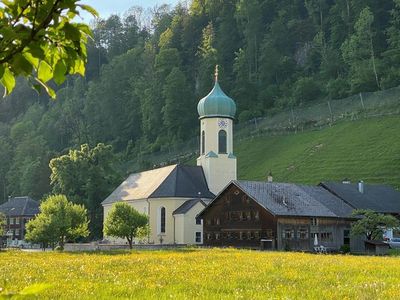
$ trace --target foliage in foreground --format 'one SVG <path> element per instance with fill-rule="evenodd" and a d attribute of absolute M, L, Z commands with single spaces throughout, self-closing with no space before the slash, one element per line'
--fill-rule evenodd
<path fill-rule="evenodd" d="M 229 249 L 218 249 L 204 250 L 188 249 L 179 251 L 152 251 L 109 253 L 32 253 L 16 252 L 0 253 L 0 286 L 4 294 L 18 293 L 28 286 L 38 284 L 46 284 L 48 288 L 37 294 L 40 299 L 113 299 L 119 298 L 158 299 L 172 298 L 177 299 L 230 299 L 234 298 L 253 299 L 398 299 L 400 295 L 400 265 L 398 257 L 373 257 L 330 255 L 320 255 L 297 253 L 242 251 Z"/>
<path fill-rule="evenodd" d="M 104 226 L 104 234 L 107 236 L 117 237 L 127 239 L 130 249 L 132 248 L 133 241 L 135 237 L 143 238 L 143 234 L 146 234 L 146 230 L 144 229 L 148 223 L 148 217 L 145 215 L 140 213 L 134 208 L 128 204 L 123 202 L 118 202 L 113 205 L 106 219 Z"/>
<path fill-rule="evenodd" d="M 48 85 L 48 81 L 54 78 L 55 83 L 60 84 L 64 82 L 67 74 L 80 74 L 84 76 L 87 57 L 86 45 L 88 36 L 92 36 L 88 24 L 74 22 L 74 18 L 80 14 L 79 9 L 89 12 L 97 17 L 97 12 L 89 6 L 78 3 L 79 0 L 51 0 L 37 1 L 15 0 L 8 1 L 0 0 L 0 83 L 5 89 L 5 96 L 12 92 L 16 84 L 16 77 L 21 76 L 28 77 L 35 88 L 39 90 L 43 87 L 51 97 L 55 98 L 55 91 Z"/>
<path fill-rule="evenodd" d="M 26 224 L 26 240 L 35 243 L 41 243 L 44 247 L 49 244 L 54 246 L 57 242 L 61 250 L 63 250 L 65 242 L 69 241 L 73 241 L 80 237 L 87 237 L 89 234 L 88 226 L 89 222 L 87 218 L 87 212 L 84 206 L 70 203 L 64 195 L 53 195 L 55 196 L 50 196 L 40 204 L 40 213 Z"/>

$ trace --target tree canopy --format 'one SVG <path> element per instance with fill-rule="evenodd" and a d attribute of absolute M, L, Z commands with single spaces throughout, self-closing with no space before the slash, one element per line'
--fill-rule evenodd
<path fill-rule="evenodd" d="M 391 215 L 386 215 L 375 212 L 371 210 L 356 210 L 351 213 L 355 216 L 361 217 L 360 219 L 352 224 L 351 233 L 353 235 L 360 235 L 364 236 L 368 240 L 383 240 L 383 234 L 386 229 L 397 228 L 400 226 L 400 221 Z"/>
<path fill-rule="evenodd" d="M 53 99 L 56 95 L 53 89 L 49 86 L 48 82 L 51 78 L 58 84 L 64 83 L 67 74 L 80 74 L 84 77 L 87 54 L 86 46 L 87 38 L 92 35 L 89 26 L 83 23 L 74 22 L 74 18 L 80 14 L 80 9 L 89 12 L 97 17 L 97 12 L 88 5 L 78 3 L 80 0 L 46 0 L 40 1 L 18 0 L 0 0 L 0 81 L 4 88 L 6 96 L 14 89 L 17 76 L 24 76 L 30 78 L 33 86 L 38 90 L 44 88 Z"/>
<path fill-rule="evenodd" d="M 148 217 L 145 215 L 138 212 L 138 211 L 128 204 L 123 202 L 116 202 L 111 209 L 105 221 L 104 226 L 104 234 L 107 236 L 123 238 L 127 240 L 129 244 L 130 249 L 132 249 L 134 237 L 138 237 L 143 238 L 143 232 L 147 233 L 146 228 L 147 223 L 148 225 Z"/>
<path fill-rule="evenodd" d="M 87 237 L 89 234 L 88 225 L 89 223 L 86 210 L 83 205 L 74 204 L 67 199 L 64 195 L 54 195 L 46 198 L 40 205 L 40 213 L 26 224 L 26 240 L 34 243 L 53 244 L 57 243 L 63 251 L 65 242 L 69 241 L 73 241 L 80 237 Z"/>
<path fill-rule="evenodd" d="M 51 183 L 53 187 L 53 192 L 64 194 L 72 201 L 76 203 L 84 204 L 88 209 L 91 222 L 90 227 L 93 238 L 101 238 L 102 234 L 103 214 L 103 210 L 101 203 L 110 192 L 120 182 L 120 177 L 113 167 L 116 161 L 111 147 L 100 143 L 96 147 L 92 148 L 86 144 L 81 146 L 79 150 L 70 150 L 68 154 L 55 158 L 50 161 L 51 176 Z"/>

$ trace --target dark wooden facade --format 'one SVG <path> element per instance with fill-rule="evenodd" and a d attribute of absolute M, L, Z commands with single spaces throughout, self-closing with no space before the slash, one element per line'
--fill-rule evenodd
<path fill-rule="evenodd" d="M 203 242 L 205 246 L 217 246 L 221 247 L 230 246 L 242 248 L 252 248 L 268 250 L 290 250 L 313 251 L 315 235 L 317 235 L 319 245 L 323 245 L 332 250 L 339 250 L 341 246 L 346 245 L 351 246 L 350 236 L 351 220 L 340 218 L 292 216 L 275 216 L 257 202 L 251 198 L 239 188 L 232 184 L 219 195 L 200 216 L 203 220 Z"/>
<path fill-rule="evenodd" d="M 259 248 L 262 240 L 265 248 L 276 248 L 277 219 L 260 205 L 235 186 L 233 184 L 224 191 L 207 211 L 206 215 L 203 218 L 203 244 L 209 246 L 227 246 L 253 248 Z"/>

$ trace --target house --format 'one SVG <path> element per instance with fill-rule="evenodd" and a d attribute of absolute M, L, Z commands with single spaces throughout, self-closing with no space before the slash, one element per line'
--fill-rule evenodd
<path fill-rule="evenodd" d="M 316 235 L 319 244 L 322 244 L 329 249 L 338 249 L 345 244 L 354 248 L 361 242 L 350 238 L 351 222 L 355 220 L 351 215 L 353 208 L 339 198 L 320 186 L 309 186 L 285 183 L 246 181 L 232 181 L 197 217 L 203 220 L 204 246 L 228 246 L 252 248 L 275 249 L 281 250 L 285 249 L 309 251 L 313 249 Z"/>
<path fill-rule="evenodd" d="M 236 180 L 236 158 L 233 152 L 233 121 L 236 111 L 236 103 L 223 92 L 218 82 L 218 73 L 216 69 L 215 83 L 213 88 L 209 94 L 199 101 L 197 108 L 200 122 L 200 154 L 197 160 L 197 166 L 173 165 L 157 169 L 132 174 L 114 191 L 102 202 L 105 220 L 113 204 L 119 201 L 124 201 L 140 212 L 148 215 L 151 233 L 148 239 L 148 243 L 163 244 L 202 244 L 202 223 L 195 218 L 215 196 L 232 180 Z M 109 241 L 109 237 L 104 237 Z"/>
<path fill-rule="evenodd" d="M 19 246 L 24 243 L 25 233 L 25 226 L 28 221 L 36 216 L 39 212 L 39 202 L 36 201 L 27 196 L 22 197 L 17 197 L 9 198 L 8 201 L 0 205 L 0 212 L 6 216 L 5 233 L 3 239 L 7 244 L 7 246 Z"/>

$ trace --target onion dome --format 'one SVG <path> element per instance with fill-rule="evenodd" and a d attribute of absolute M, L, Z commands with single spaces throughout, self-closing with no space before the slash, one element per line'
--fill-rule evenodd
<path fill-rule="evenodd" d="M 222 117 L 234 119 L 236 112 L 236 105 L 233 99 L 227 96 L 222 90 L 218 82 L 218 65 L 216 68 L 215 80 L 215 84 L 213 88 L 210 93 L 199 101 L 197 108 L 200 119 L 204 118 L 215 117 Z"/>

